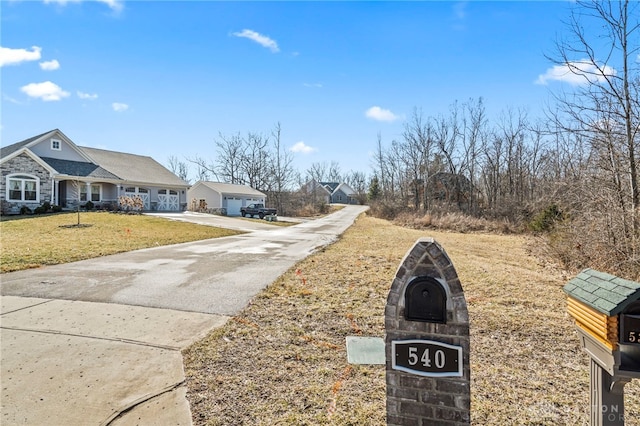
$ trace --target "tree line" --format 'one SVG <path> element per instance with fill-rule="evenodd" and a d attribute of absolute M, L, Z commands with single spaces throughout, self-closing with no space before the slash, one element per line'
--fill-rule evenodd
<path fill-rule="evenodd" d="M 361 203 L 366 203 L 367 180 L 365 172 L 355 171 L 343 172 L 338 161 L 312 163 L 308 169 L 300 173 L 293 165 L 293 153 L 284 146 L 281 139 L 282 127 L 280 123 L 276 123 L 269 135 L 258 132 L 248 132 L 244 135 L 239 132 L 231 135 L 220 134 L 213 140 L 215 155 L 214 159 L 206 159 L 200 156 L 188 158 L 184 161 L 172 155 L 168 160 L 168 168 L 182 179 L 189 182 L 189 172 L 192 166 L 196 171 L 196 181 L 215 181 L 241 185 L 247 185 L 266 194 L 269 206 L 275 207 L 282 214 L 293 214 L 306 207 L 319 210 L 323 208 L 313 191 L 304 192 L 305 185 L 310 181 L 346 183 L 359 194 Z"/>
<path fill-rule="evenodd" d="M 418 106 L 405 122 L 401 136 L 385 144 L 378 133 L 369 174 L 359 171 L 342 172 L 338 163 L 315 163 L 302 173 L 294 169 L 292 153 L 282 146 L 280 122 L 268 136 L 258 133 L 221 135 L 214 141 L 217 157 L 212 163 L 198 157 L 187 160 L 197 168 L 198 180 L 214 180 L 249 185 L 266 193 L 275 207 L 284 212 L 314 202 L 312 195 L 295 191 L 311 180 L 345 182 L 359 194 L 362 203 L 369 203 L 389 217 L 400 211 L 418 214 L 443 214 L 453 211 L 472 216 L 532 225 L 534 230 L 548 232 L 549 250 L 568 266 L 598 268 L 635 279 L 640 278 L 640 192 L 638 177 L 638 134 L 640 127 L 640 2 L 623 1 L 577 1 L 565 23 L 567 31 L 555 43 L 555 50 L 546 56 L 558 69 L 570 74 L 575 85 L 562 85 L 563 89 L 553 93 L 553 100 L 543 117 L 530 117 L 525 109 L 507 108 L 496 118 L 488 118 L 483 97 L 452 103 L 447 111 L 435 116 L 426 116 Z M 186 181 L 188 165 L 171 157 L 169 167 Z"/>
<path fill-rule="evenodd" d="M 445 114 L 426 118 L 418 108 L 405 123 L 402 137 L 385 146 L 378 135 L 371 197 L 390 207 L 409 206 L 415 211 L 460 211 L 470 215 L 512 220 L 535 225 L 536 230 L 550 231 L 549 246 L 553 254 L 567 265 L 578 268 L 591 267 L 636 279 L 640 277 L 640 193 L 638 177 L 638 150 L 640 123 L 640 5 L 631 1 L 578 1 L 566 23 L 567 31 L 555 44 L 556 49 L 547 56 L 559 69 L 570 75 L 575 85 L 553 94 L 554 101 L 544 117 L 533 119 L 523 110 L 508 109 L 495 121 L 488 120 L 482 98 L 453 104 Z"/>

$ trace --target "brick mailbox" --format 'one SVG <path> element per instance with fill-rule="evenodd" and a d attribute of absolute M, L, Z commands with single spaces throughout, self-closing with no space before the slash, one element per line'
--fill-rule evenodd
<path fill-rule="evenodd" d="M 590 399 L 591 425 L 624 425 L 624 385 L 634 378 L 640 378 L 640 283 L 627 280 L 587 268 L 566 284 L 563 289 L 568 296 L 567 307 L 569 314 L 574 318 L 581 345 L 591 358 L 590 377 Z"/>
<path fill-rule="evenodd" d="M 429 237 L 418 240 L 405 256 L 392 283 L 385 310 L 385 335 L 387 399 L 387 425 L 468 425 L 470 421 L 469 319 L 462 287 L 452 262 L 439 244 Z"/>

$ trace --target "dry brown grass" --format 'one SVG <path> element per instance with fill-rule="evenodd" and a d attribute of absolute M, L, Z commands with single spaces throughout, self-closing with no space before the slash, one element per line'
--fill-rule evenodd
<path fill-rule="evenodd" d="M 25 269 L 64 263 L 145 248 L 239 234 L 241 232 L 215 227 L 194 224 L 143 215 L 130 215 L 105 212 L 81 212 L 79 221 L 82 226 L 78 226 L 78 217 L 76 213 L 68 213 L 9 218 L 4 217 L 0 224 L 0 269 L 2 273 Z"/>
<path fill-rule="evenodd" d="M 413 212 L 402 212 L 395 216 L 393 223 L 405 227 L 416 229 L 430 229 L 454 231 L 462 233 L 475 232 L 486 232 L 502 234 L 520 233 L 521 231 L 517 225 L 506 220 L 491 220 L 475 217 L 458 212 L 452 212 L 433 214 L 431 213 L 421 214 Z"/>
<path fill-rule="evenodd" d="M 384 308 L 389 287 L 401 259 L 419 237 L 432 236 L 443 246 L 453 261 L 464 287 L 471 319 L 472 423 L 478 425 L 588 425 L 588 356 L 581 350 L 572 322 L 566 313 L 565 298 L 561 288 L 571 276 L 549 265 L 542 265 L 526 251 L 527 241 L 523 236 L 449 233 L 406 229 L 382 220 L 363 216 L 343 236 L 340 241 L 301 262 L 254 299 L 244 311 L 230 322 L 184 352 L 190 402 L 195 425 L 385 425 L 385 366 L 349 365 L 346 360 L 345 337 L 349 335 L 384 336 Z M 626 386 L 627 425 L 640 425 L 640 386 L 637 380 Z"/>

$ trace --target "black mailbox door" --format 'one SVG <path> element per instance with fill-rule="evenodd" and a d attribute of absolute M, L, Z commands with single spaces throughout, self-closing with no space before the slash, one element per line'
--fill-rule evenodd
<path fill-rule="evenodd" d="M 446 291 L 441 283 L 432 277 L 426 276 L 421 276 L 413 279 L 407 286 L 405 293 L 405 317 L 407 320 L 439 323 L 446 323 L 446 304 L 447 298 Z"/>
<path fill-rule="evenodd" d="M 620 338 L 620 343 L 627 344 L 640 344 L 640 315 L 620 314 L 620 329 L 621 333 Z"/>
<path fill-rule="evenodd" d="M 635 301 L 628 306 L 623 313 L 619 315 L 619 342 L 622 344 L 636 344 L 640 345 L 640 301 Z"/>

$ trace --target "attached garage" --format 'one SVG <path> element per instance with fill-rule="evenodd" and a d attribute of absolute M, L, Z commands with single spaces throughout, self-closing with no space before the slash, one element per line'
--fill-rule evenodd
<path fill-rule="evenodd" d="M 176 190 L 168 189 L 159 189 L 158 192 L 158 210 L 165 211 L 178 211 L 180 207 L 179 204 L 179 195 Z"/>
<path fill-rule="evenodd" d="M 261 203 L 266 204 L 266 194 L 245 185 L 240 185 L 217 182 L 199 181 L 192 186 L 187 192 L 187 196 L 189 201 L 189 209 L 193 211 L 218 212 L 231 216 L 239 216 L 241 207 L 254 203 Z"/>

